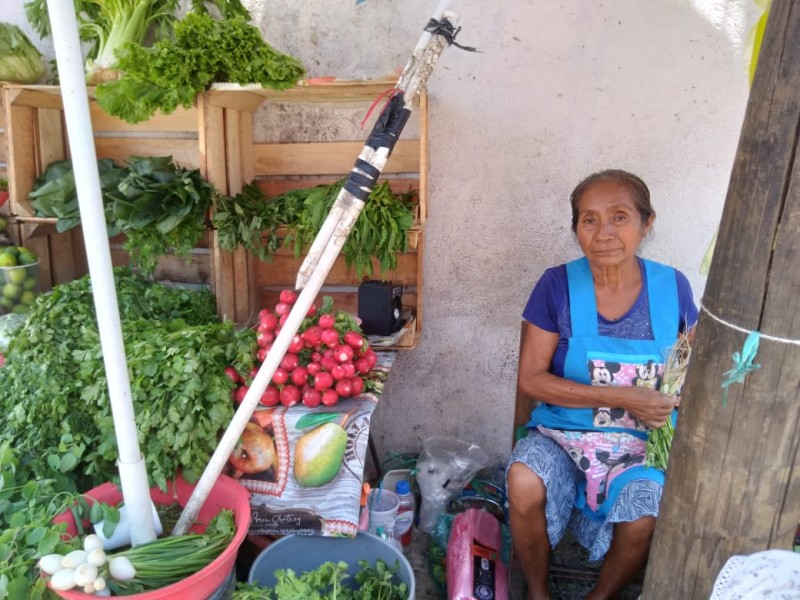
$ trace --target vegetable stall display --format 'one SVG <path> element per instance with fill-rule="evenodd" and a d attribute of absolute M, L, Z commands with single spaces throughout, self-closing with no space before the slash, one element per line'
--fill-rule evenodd
<path fill-rule="evenodd" d="M 149 282 L 125 268 L 116 268 L 115 276 L 138 429 L 151 479 L 162 488 L 180 468 L 188 480 L 199 475 L 216 445 L 217 436 L 232 417 L 231 391 L 234 386 L 223 370 L 231 364 L 244 373 L 251 369 L 255 350 L 255 332 L 248 330 L 237 331 L 231 323 L 218 323 L 213 296 L 208 291 L 195 291 Z M 0 443 L 6 442 L 20 453 L 20 475 L 29 479 L 53 479 L 65 489 L 75 491 L 92 487 L 115 477 L 117 454 L 89 276 L 54 288 L 52 292 L 38 297 L 26 322 L 10 342 L 5 364 L 0 371 L 0 410 L 5 416 Z"/>

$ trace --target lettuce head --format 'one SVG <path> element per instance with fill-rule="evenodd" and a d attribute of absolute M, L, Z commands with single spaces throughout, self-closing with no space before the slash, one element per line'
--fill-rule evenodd
<path fill-rule="evenodd" d="M 0 81 L 4 81 L 28 84 L 34 83 L 40 79 L 44 73 L 45 68 L 42 59 L 42 55 L 20 28 L 12 23 L 0 23 Z"/>

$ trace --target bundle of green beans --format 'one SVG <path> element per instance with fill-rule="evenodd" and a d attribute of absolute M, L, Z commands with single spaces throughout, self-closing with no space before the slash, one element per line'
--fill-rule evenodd
<path fill-rule="evenodd" d="M 208 527 L 204 533 L 179 536 L 169 536 L 116 553 L 113 557 L 124 556 L 130 561 L 135 571 L 134 577 L 125 581 L 120 581 L 110 577 L 107 582 L 114 595 L 128 595 L 140 593 L 164 587 L 186 578 L 201 570 L 215 560 L 230 544 L 234 536 L 235 526 L 233 513 L 229 510 L 222 510 L 209 523 Z"/>
<path fill-rule="evenodd" d="M 681 335 L 670 351 L 667 359 L 661 384 L 659 389 L 662 393 L 672 396 L 680 396 L 688 365 L 691 349 L 688 335 Z M 663 426 L 651 431 L 648 437 L 645 460 L 647 465 L 661 469 L 666 471 L 671 446 L 675 430 L 673 420 L 671 417 Z"/>

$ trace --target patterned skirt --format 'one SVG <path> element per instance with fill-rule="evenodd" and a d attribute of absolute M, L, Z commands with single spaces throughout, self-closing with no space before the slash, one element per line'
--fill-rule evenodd
<path fill-rule="evenodd" d="M 592 519 L 575 507 L 577 483 L 583 474 L 566 451 L 561 448 L 555 441 L 535 430 L 529 430 L 528 436 L 518 441 L 510 457 L 507 468 L 515 462 L 523 463 L 533 470 L 543 481 L 547 491 L 547 497 L 545 511 L 551 547 L 555 548 L 569 526 L 580 544 L 589 551 L 589 560 L 596 561 L 602 559 L 609 550 L 614 524 L 620 522 L 631 522 L 647 516 L 657 516 L 663 486 L 649 479 L 634 479 L 623 488 L 605 519 L 601 521 Z"/>

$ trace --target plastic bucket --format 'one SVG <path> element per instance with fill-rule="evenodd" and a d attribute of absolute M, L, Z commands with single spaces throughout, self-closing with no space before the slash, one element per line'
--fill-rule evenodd
<path fill-rule="evenodd" d="M 353 587 L 355 574 L 360 570 L 358 560 L 366 560 L 374 566 L 378 559 L 383 559 L 389 568 L 394 568 L 396 560 L 399 564 L 399 570 L 392 579 L 395 584 L 406 583 L 409 591 L 408 599 L 413 599 L 415 595 L 415 580 L 413 571 L 408 561 L 402 553 L 378 537 L 360 530 L 354 538 L 292 535 L 284 537 L 266 547 L 256 558 L 251 567 L 248 582 L 263 587 L 273 587 L 276 582 L 274 574 L 276 570 L 291 569 L 298 575 L 316 569 L 326 562 L 346 561 L 350 577 L 344 583 Z"/>
<path fill-rule="evenodd" d="M 248 491 L 232 478 L 220 474 L 198 515 L 197 522 L 191 529 L 192 533 L 204 531 L 206 523 L 222 509 L 229 509 L 234 512 L 236 531 L 230 544 L 214 561 L 198 572 L 182 580 L 168 586 L 140 594 L 133 594 L 125 597 L 138 600 L 207 600 L 218 597 L 219 591 L 229 588 L 229 580 L 234 569 L 238 550 L 247 533 L 251 519 L 250 496 Z M 165 493 L 156 487 L 150 489 L 152 501 L 157 505 L 170 505 L 176 502 L 182 507 L 186 505 L 194 489 L 194 485 L 187 482 L 179 475 L 175 481 L 169 481 Z M 90 505 L 96 502 L 115 505 L 122 503 L 122 494 L 118 486 L 112 483 L 106 483 L 85 493 L 85 498 Z M 77 528 L 71 511 L 67 511 L 53 520 L 68 523 L 67 535 L 77 535 Z M 55 593 L 62 598 L 80 600 L 97 597 L 74 589 Z"/>

